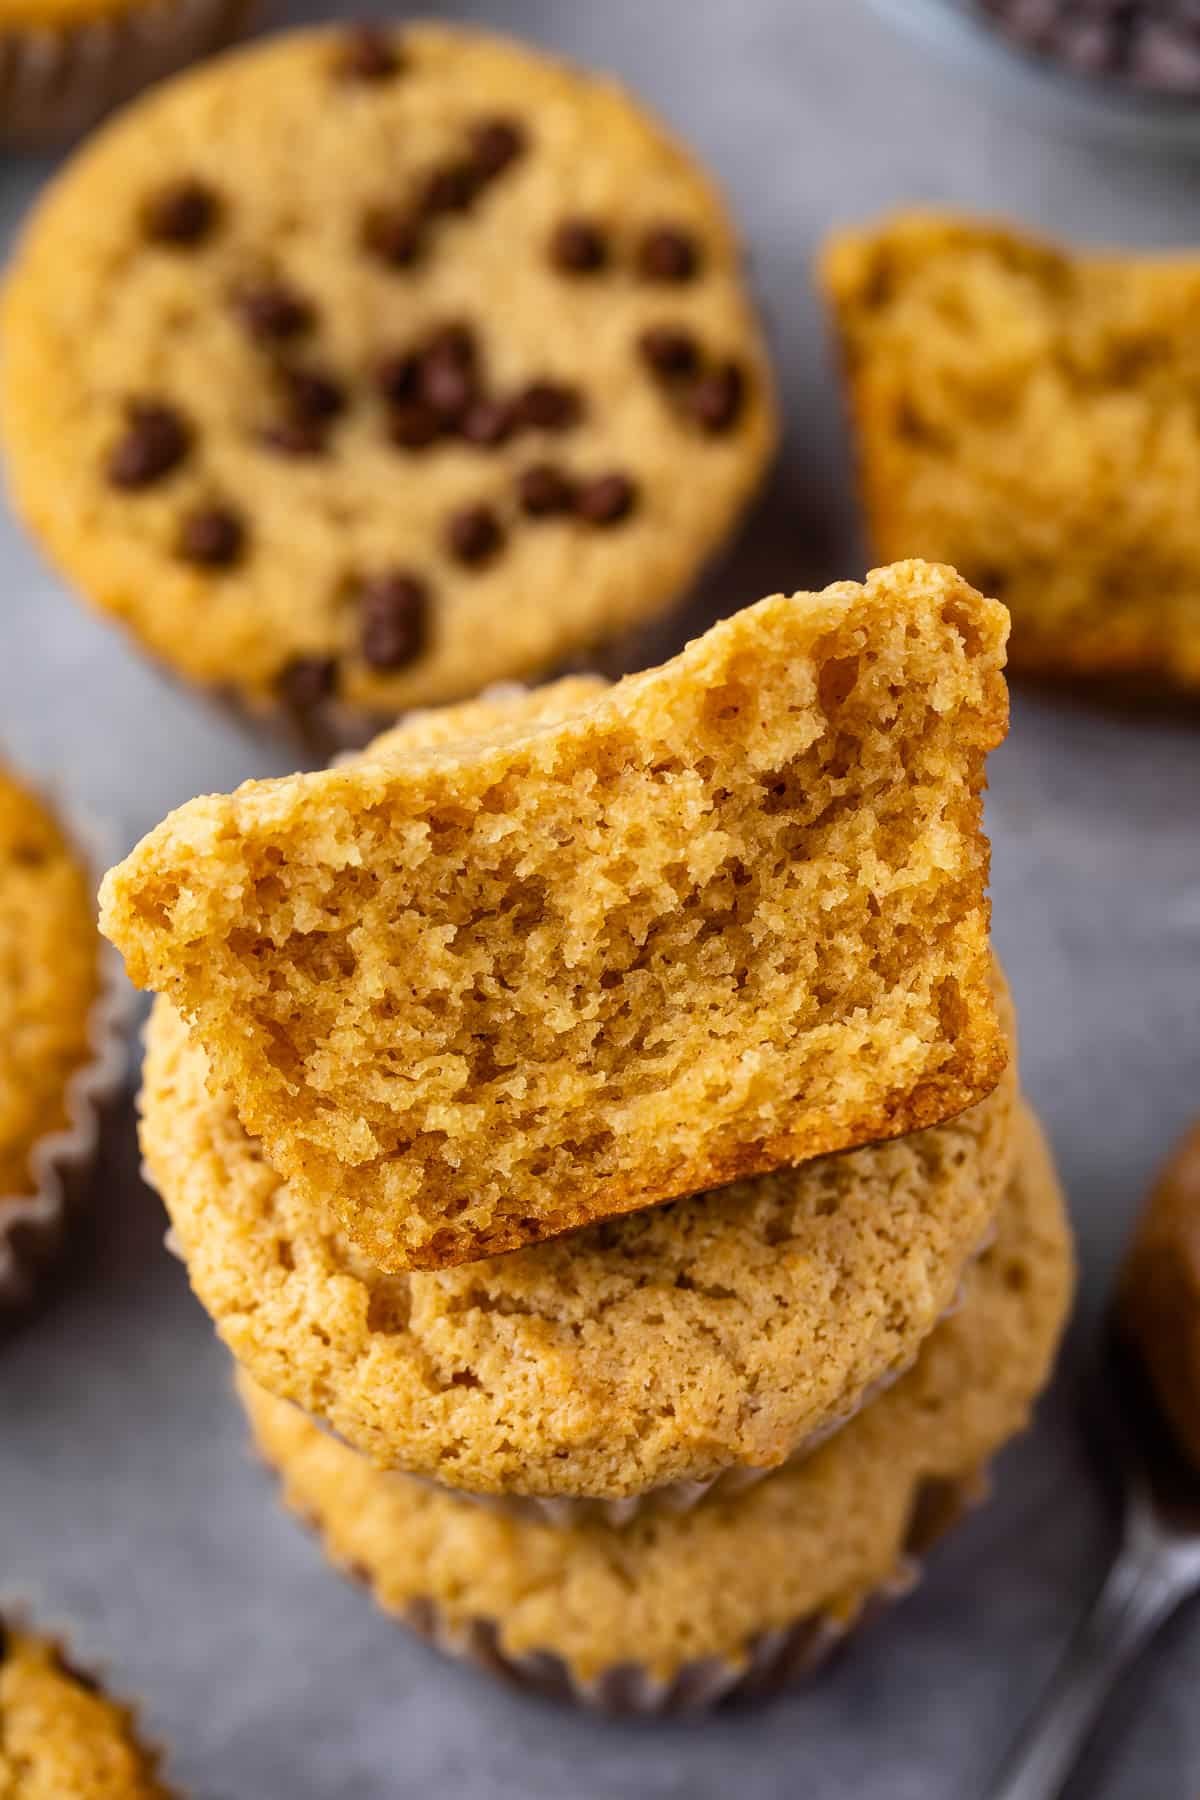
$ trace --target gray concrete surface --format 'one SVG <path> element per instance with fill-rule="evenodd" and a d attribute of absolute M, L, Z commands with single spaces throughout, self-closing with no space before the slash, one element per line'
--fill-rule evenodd
<path fill-rule="evenodd" d="M 1200 1101 L 1200 723 L 1128 718 L 1022 691 L 991 790 L 997 936 L 1022 1009 L 1026 1081 L 1048 1121 L 1069 1186 L 1086 1279 L 1081 1321 L 1036 1430 L 1001 1461 L 996 1499 L 937 1556 L 923 1589 L 807 1695 L 696 1726 L 635 1729 L 598 1724 L 497 1690 L 410 1642 L 325 1569 L 312 1543 L 276 1514 L 269 1482 L 249 1461 L 222 1354 L 162 1244 L 159 1209 L 136 1180 L 131 1115 L 112 1133 L 99 1182 L 98 1221 L 69 1290 L 0 1357 L 0 1591 L 23 1590 L 105 1652 L 116 1684 L 143 1697 L 149 1726 L 173 1747 L 173 1770 L 197 1800 L 362 1800 L 422 1794 L 493 1800 L 813 1796 L 815 1800 L 961 1800 L 974 1794 L 1044 1679 L 1108 1552 L 1108 1524 L 1078 1437 L 1074 1370 L 1137 1198 L 1160 1153 Z M 925 60 L 854 0 L 483 0 L 443 9 L 509 27 L 627 76 L 708 156 L 739 204 L 775 337 L 790 426 L 778 477 L 737 553 L 697 600 L 692 623 L 760 595 L 862 570 L 832 371 L 807 271 L 824 228 L 904 199 L 994 207 L 1092 238 L 1188 243 L 1200 232 L 1195 180 L 1188 169 L 1056 138 Z M 287 765 L 277 749 L 240 734 L 164 683 L 69 599 L 8 520 L 0 516 L 0 727 L 6 750 L 130 841 L 176 801 Z M 1107 1800 L 1172 1800 L 1200 1788 L 1200 1617 L 1180 1619 L 1149 1663 L 1080 1791 Z M 47 169 L 10 160 L 0 166 L 0 229 L 11 233 Z"/>

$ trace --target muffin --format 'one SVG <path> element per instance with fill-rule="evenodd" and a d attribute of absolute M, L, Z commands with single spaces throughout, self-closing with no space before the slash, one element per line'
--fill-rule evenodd
<path fill-rule="evenodd" d="M 315 1211 L 273 1169 L 239 1123 L 232 1103 L 209 1086 L 206 1057 L 168 1002 L 158 1000 L 148 1030 L 140 1133 L 148 1172 L 172 1219 L 172 1241 L 223 1340 L 259 1384 L 304 1408 L 381 1467 L 400 1468 L 553 1523 L 595 1517 L 619 1525 L 645 1510 L 685 1510 L 710 1490 L 730 1491 L 809 1451 L 910 1365 L 936 1321 L 956 1303 L 965 1268 L 989 1237 L 1014 1164 L 1015 1061 L 993 1095 L 945 1126 L 637 1213 L 537 1246 L 450 1270 L 385 1276 L 356 1251 L 328 1207 Z"/>
<path fill-rule="evenodd" d="M 910 562 L 815 595 L 775 596 L 718 625 L 667 665 L 608 688 L 576 681 L 413 722 L 340 767 L 191 801 L 150 834 L 103 883 L 103 922 L 137 984 L 168 994 L 191 1023 L 245 1124 L 308 1204 L 332 1206 L 357 1245 L 382 1269 L 451 1266 L 741 1177 L 941 1122 L 994 1088 L 1006 1057 L 989 985 L 987 848 L 979 820 L 985 756 L 1006 730 L 1005 613 L 945 569 Z"/>
<path fill-rule="evenodd" d="M 0 0 L 0 145 L 44 146 L 84 131 L 113 106 L 135 95 L 141 88 L 224 44 L 237 34 L 251 8 L 251 0 Z"/>
<path fill-rule="evenodd" d="M 159 1777 L 159 1756 L 141 1744 L 131 1709 L 107 1697 L 93 1677 L 68 1661 L 57 1643 L 35 1633 L 17 1619 L 0 1620 L 0 1792 L 14 1800 L 171 1800 Z"/>
<path fill-rule="evenodd" d="M 840 336 L 873 552 L 884 557 L 919 555 L 945 559 L 1011 610 L 1013 667 L 1050 677 L 1092 677 L 1144 691 L 1200 691 L 1200 513 L 1193 501 L 1200 483 L 1200 368 L 1193 325 L 1200 300 L 1200 258 L 1077 254 L 984 220 L 931 213 L 897 215 L 866 231 L 838 233 L 826 247 L 821 274 Z"/>
<path fill-rule="evenodd" d="M 80 154 L 37 208 L 8 285 L 0 419 L 14 504 L 66 578 L 170 670 L 265 719 L 290 720 L 316 738 L 361 740 L 403 709 L 467 696 L 491 682 L 560 666 L 662 613 L 728 536 L 762 473 L 776 433 L 769 369 L 743 281 L 735 230 L 706 173 L 619 89 L 519 45 L 471 30 L 428 25 L 369 31 L 336 27 L 281 36 L 211 64 L 146 97 Z"/>
<path fill-rule="evenodd" d="M 316 1526 L 332 1559 L 367 1583 L 381 1604 L 452 1653 L 473 1657 L 495 1672 L 594 1704 L 644 1711 L 675 1711 L 785 1680 L 807 1668 L 871 1609 L 911 1579 L 910 1561 L 979 1488 L 981 1473 L 1004 1442 L 1022 1427 L 1047 1375 L 1069 1301 L 1072 1259 L 1061 1193 L 1035 1123 L 1025 1117 L 1017 1172 L 1001 1212 L 998 1238 L 969 1279 L 963 1307 L 933 1333 L 911 1372 L 804 1462 L 728 1499 L 711 1499 L 682 1518 L 640 1518 L 621 1531 L 596 1523 L 561 1530 L 493 1514 L 403 1476 L 378 1472 L 291 1406 L 238 1378 L 262 1456 L 280 1473 L 286 1505 Z"/>
<path fill-rule="evenodd" d="M 101 1106 L 115 1093 L 124 1072 L 123 1009 L 118 979 L 96 929 L 92 879 L 85 863 L 45 802 L 0 766 L 0 1323 L 30 1298 L 48 1261 L 63 1239 L 70 1211 L 82 1196 L 96 1148 Z"/>

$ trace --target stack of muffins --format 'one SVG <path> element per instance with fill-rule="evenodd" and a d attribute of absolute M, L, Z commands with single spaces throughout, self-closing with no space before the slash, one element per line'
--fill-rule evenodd
<path fill-rule="evenodd" d="M 913 1575 L 914 1559 L 980 1492 L 992 1456 L 1022 1424 L 1047 1373 L 1069 1298 L 1071 1256 L 1060 1191 L 1037 1125 L 1018 1097 L 1010 1002 L 990 955 L 980 803 L 985 755 L 1004 735 L 1004 613 L 945 568 L 910 562 L 812 596 L 774 597 L 724 622 L 664 667 L 615 685 L 579 677 L 415 716 L 342 765 L 183 806 L 106 878 L 102 920 L 139 984 L 156 989 L 143 1092 L 143 1150 L 195 1288 L 237 1361 L 239 1393 L 287 1501 L 383 1605 L 443 1648 L 529 1684 L 610 1708 L 669 1712 L 772 1686 L 804 1671 Z"/>

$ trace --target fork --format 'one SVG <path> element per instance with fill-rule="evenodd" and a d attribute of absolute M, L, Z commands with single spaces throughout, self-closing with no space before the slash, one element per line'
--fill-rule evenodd
<path fill-rule="evenodd" d="M 1121 1539 L 1118 1553 L 1092 1606 L 1077 1629 L 1042 1701 L 1014 1744 L 988 1794 L 988 1800 L 1060 1800 L 1098 1725 L 1105 1702 L 1161 1626 L 1183 1601 L 1200 1589 L 1200 1475 L 1178 1451 L 1136 1356 L 1111 1320 L 1105 1329 L 1100 1359 L 1102 1426 L 1121 1485 Z"/>

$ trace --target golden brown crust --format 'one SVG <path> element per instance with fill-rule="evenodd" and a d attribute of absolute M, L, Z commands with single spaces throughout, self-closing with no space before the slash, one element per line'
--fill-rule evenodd
<path fill-rule="evenodd" d="M 139 1744 L 133 1711 L 104 1695 L 90 1677 L 71 1665 L 54 1642 L 0 1619 L 0 1800 L 171 1800 L 158 1778 L 158 1757 Z"/>
<path fill-rule="evenodd" d="M 29 1157 L 35 1143 L 66 1124 L 68 1084 L 91 1053 L 89 1022 L 99 985 L 99 942 L 90 877 L 44 801 L 0 769 L 0 1233 L 3 1229 L 5 1197 L 27 1196 L 34 1190 Z"/>
<path fill-rule="evenodd" d="M 1142 678 L 1186 690 L 1200 688 L 1200 525 L 1190 497 L 1200 477 L 1193 322 L 1200 299 L 1200 263 L 1187 256 L 1080 255 L 984 218 L 913 211 L 831 238 L 822 256 L 821 277 L 840 338 L 871 540 L 878 556 L 925 555 L 950 561 L 1013 612 L 1012 666 L 1049 675 Z"/>
<path fill-rule="evenodd" d="M 931 1336 L 912 1371 L 803 1463 L 772 1476 L 740 1496 L 708 1502 L 683 1518 L 635 1520 L 622 1532 L 597 1524 L 562 1529 L 498 1516 L 433 1488 L 378 1472 L 291 1407 L 238 1378 L 261 1449 L 283 1475 L 287 1504 L 319 1523 L 332 1559 L 366 1576 L 384 1607 L 402 1616 L 424 1600 L 453 1625 L 490 1621 L 506 1656 L 554 1652 L 583 1680 L 630 1660 L 664 1679 L 701 1657 L 743 1660 L 756 1638 L 819 1612 L 846 1618 L 892 1575 L 912 1524 L 915 1498 L 932 1476 L 955 1480 L 980 1467 L 1025 1421 L 1052 1359 L 1071 1292 L 1071 1255 L 1061 1193 L 1038 1129 L 1028 1116 L 1022 1128 L 1020 1166 L 1001 1214 L 998 1241 L 974 1269 L 963 1307 Z"/>
<path fill-rule="evenodd" d="M 770 1468 L 855 1411 L 866 1395 L 900 1373 L 955 1297 L 964 1267 L 985 1239 L 1013 1168 L 1015 1065 L 992 1095 L 951 1124 L 632 1215 L 541 1246 L 443 1272 L 385 1276 L 353 1249 L 327 1208 L 317 1213 L 273 1171 L 227 1101 L 209 1091 L 205 1058 L 177 1014 L 159 1000 L 146 1037 L 141 1137 L 149 1175 L 161 1192 L 194 1287 L 229 1347 L 263 1385 L 312 1411 L 381 1466 L 405 1468 L 475 1492 L 621 1500 L 675 1483 L 707 1481 L 722 1471 Z M 1000 1014 L 1011 1031 L 1011 1009 L 1001 985 Z"/>
<path fill-rule="evenodd" d="M 990 992 L 986 842 L 980 829 L 985 757 L 1005 731 L 1004 613 L 947 570 L 913 562 L 814 595 L 776 596 L 720 624 L 670 663 L 599 692 L 572 684 L 468 707 L 458 741 L 429 715 L 334 769 L 191 802 L 154 831 L 104 883 L 105 924 L 137 982 L 167 993 L 191 1023 L 247 1127 L 312 1204 L 331 1204 L 367 1255 L 382 1268 L 443 1267 L 786 1163 L 924 1126 L 961 1111 L 996 1084 L 1005 1056 Z"/>

